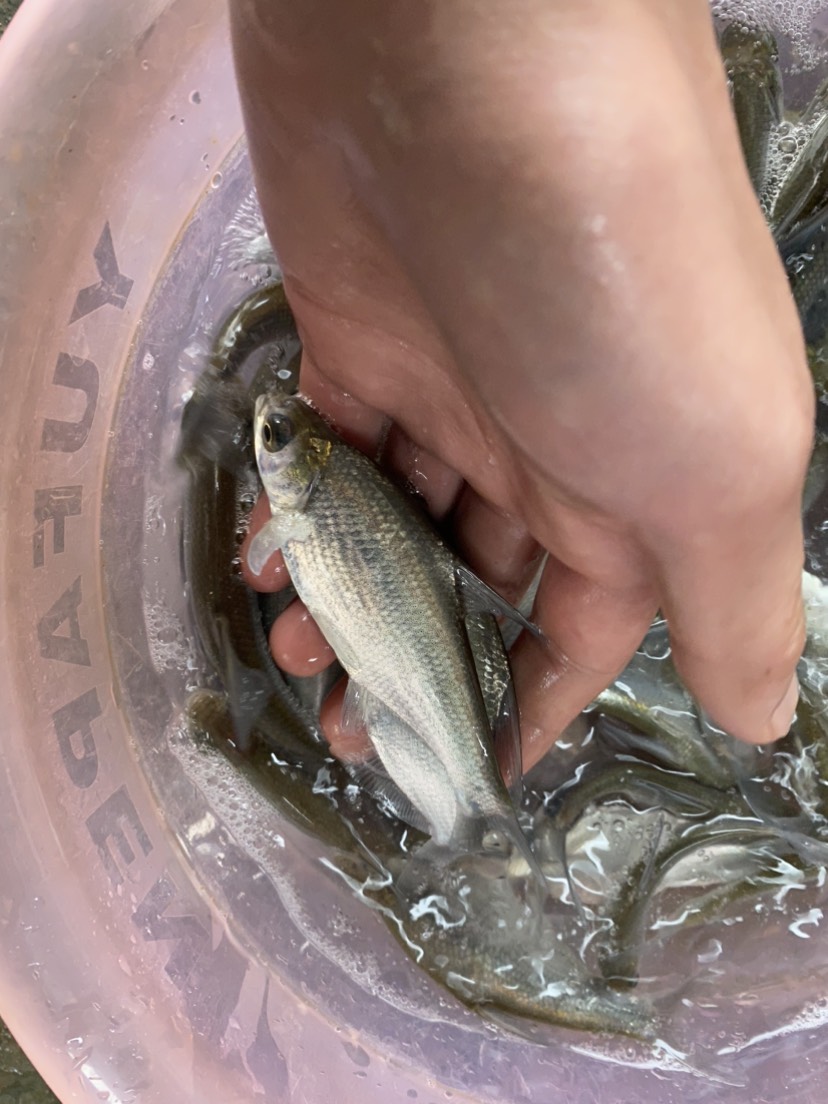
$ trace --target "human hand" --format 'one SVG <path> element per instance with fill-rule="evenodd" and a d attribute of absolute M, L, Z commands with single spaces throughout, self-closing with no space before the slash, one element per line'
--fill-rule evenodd
<path fill-rule="evenodd" d="M 705 0 L 524 0 L 510 4 L 367 1 L 358 10 L 331 0 L 233 0 L 232 12 L 239 79 L 259 196 L 304 342 L 303 389 L 352 440 L 373 451 L 388 429 L 385 458 L 423 493 L 437 517 L 449 518 L 460 554 L 493 586 L 514 600 L 545 549 L 549 552 L 533 615 L 545 641 L 522 637 L 512 653 L 527 768 L 542 756 L 566 724 L 623 668 L 659 607 L 669 620 L 674 659 L 687 685 L 718 724 L 745 740 L 764 743 L 786 732 L 796 701 L 793 670 L 802 646 L 800 497 L 813 429 L 813 397 L 796 316 L 780 262 L 746 178 Z M 329 653 L 298 606 L 273 631 L 278 660 L 296 670 L 317 653 L 316 670 Z M 335 701 L 325 715 L 336 747 Z"/>

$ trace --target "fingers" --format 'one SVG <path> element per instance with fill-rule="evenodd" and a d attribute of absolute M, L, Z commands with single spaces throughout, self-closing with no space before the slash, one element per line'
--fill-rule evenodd
<path fill-rule="evenodd" d="M 532 617 L 544 633 L 542 642 L 524 632 L 512 652 L 512 665 L 520 713 L 524 772 L 530 769 L 543 757 L 566 726 L 619 674 L 645 635 L 658 607 L 655 593 L 638 586 L 615 590 L 600 586 L 556 560 L 549 559 L 542 575 Z"/>
<path fill-rule="evenodd" d="M 365 730 L 347 727 L 343 722 L 343 703 L 348 679 L 342 679 L 334 688 L 324 703 L 320 712 L 320 723 L 333 755 L 344 762 L 356 762 L 368 758 L 373 752 L 372 746 Z"/>
<path fill-rule="evenodd" d="M 383 466 L 398 476 L 425 500 L 431 516 L 438 520 L 444 518 L 452 508 L 463 485 L 462 478 L 434 455 L 413 442 L 396 424 L 391 426 L 383 448 L 381 460 Z"/>
<path fill-rule="evenodd" d="M 348 443 L 375 458 L 388 431 L 388 420 L 382 412 L 356 399 L 334 383 L 318 370 L 310 352 L 305 348 L 302 354 L 300 379 L 302 393 L 332 421 L 340 434 Z"/>
<path fill-rule="evenodd" d="M 522 521 L 515 517 L 505 514 L 466 486 L 460 495 L 452 515 L 452 533 L 456 550 L 474 572 L 508 601 L 515 603 L 522 598 L 533 579 L 542 559 L 543 551 Z"/>
<path fill-rule="evenodd" d="M 768 533 L 774 518 L 719 539 L 713 547 L 697 546 L 691 555 L 671 556 L 665 571 L 663 608 L 670 626 L 673 655 L 678 672 L 715 724 L 743 741 L 760 744 L 778 739 L 789 731 L 798 697 L 795 669 L 804 645 L 805 629 L 801 589 L 803 552 L 798 510 L 792 509 L 775 521 L 777 533 Z"/>
<path fill-rule="evenodd" d="M 281 552 L 277 550 L 273 552 L 258 575 L 251 570 L 248 560 L 248 553 L 251 541 L 271 516 L 270 507 L 266 495 L 261 493 L 250 515 L 248 531 L 243 541 L 239 551 L 242 577 L 249 586 L 258 591 L 265 593 L 273 593 L 283 589 L 291 581 Z"/>
<path fill-rule="evenodd" d="M 310 613 L 299 599 L 290 604 L 274 622 L 269 635 L 269 647 L 274 660 L 280 668 L 289 674 L 305 677 L 317 674 L 335 661 L 336 656 Z"/>

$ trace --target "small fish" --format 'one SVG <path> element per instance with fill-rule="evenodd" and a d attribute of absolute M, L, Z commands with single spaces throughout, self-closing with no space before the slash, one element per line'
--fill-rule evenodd
<path fill-rule="evenodd" d="M 735 783 L 733 768 L 734 742 L 709 725 L 690 694 L 682 684 L 672 662 L 666 622 L 658 621 L 651 628 L 641 646 L 618 679 L 599 695 L 591 707 L 599 714 L 598 731 L 607 741 L 624 750 L 635 750 L 652 756 L 667 768 L 692 773 L 699 782 L 719 790 L 729 790 Z"/>
<path fill-rule="evenodd" d="M 800 863 L 796 855 L 790 856 L 783 842 L 759 823 L 747 825 L 734 821 L 731 827 L 708 828 L 702 824 L 691 834 L 656 842 L 655 849 L 627 879 L 613 908 L 613 926 L 605 938 L 601 966 L 605 979 L 622 988 L 636 983 L 639 957 L 647 936 L 646 919 L 653 911 L 660 890 L 671 872 L 682 862 L 694 866 L 692 879 L 694 895 L 681 926 L 686 929 L 701 923 L 715 921 L 726 905 L 744 898 L 760 898 L 769 888 L 761 878 L 764 871 L 772 868 L 775 855 L 787 856 Z"/>
<path fill-rule="evenodd" d="M 733 22 L 723 32 L 719 41 L 732 102 L 748 172 L 757 195 L 761 195 L 765 185 L 768 156 L 768 140 L 773 129 L 780 122 L 782 111 L 781 83 L 776 42 L 770 33 Z"/>
<path fill-rule="evenodd" d="M 556 824 L 560 831 L 568 831 L 590 806 L 611 800 L 621 799 L 631 806 L 643 809 L 661 808 L 677 817 L 705 817 L 743 814 L 749 812 L 736 793 L 723 792 L 700 783 L 690 775 L 669 770 L 638 760 L 626 758 L 616 763 L 604 764 L 596 771 L 583 773 L 578 780 L 578 785 L 565 789 L 553 811 Z"/>
<path fill-rule="evenodd" d="M 768 213 L 768 221 L 776 237 L 782 239 L 791 235 L 814 213 L 823 208 L 828 198 L 828 112 L 819 121 L 814 132 L 782 181 Z"/>
<path fill-rule="evenodd" d="M 281 549 L 296 590 L 320 626 L 351 679 L 345 709 L 364 722 L 394 790 L 401 792 L 428 826 L 435 848 L 447 856 L 470 852 L 512 858 L 515 872 L 537 869 L 496 764 L 491 709 L 484 700 L 468 630 L 468 619 L 496 613 L 526 621 L 459 562 L 413 505 L 365 456 L 343 443 L 322 418 L 299 399 L 272 395 L 258 399 L 254 423 L 256 460 L 273 516 L 251 542 L 248 559 L 252 571 L 259 573 L 274 549 Z M 515 760 L 520 752 L 516 714 L 508 707 L 499 710 Z"/>
<path fill-rule="evenodd" d="M 784 256 L 790 288 L 799 313 L 805 339 L 808 345 L 819 348 L 824 345 L 828 334 L 828 212 L 823 211 L 815 222 L 802 230 L 784 245 Z"/>
<path fill-rule="evenodd" d="M 247 752 L 239 753 L 234 720 L 227 695 L 219 691 L 202 689 L 192 692 L 184 706 L 190 735 L 206 756 L 220 752 L 257 791 L 288 821 L 313 838 L 323 841 L 337 856 L 349 858 L 351 871 L 364 877 L 381 872 L 401 851 L 400 840 L 413 835 L 411 829 L 380 811 L 353 786 L 349 789 L 347 773 L 340 763 L 328 755 L 326 747 L 309 742 L 306 748 L 297 749 L 291 736 L 275 726 L 270 733 L 261 728 L 261 718 L 255 725 L 256 736 Z"/>
<path fill-rule="evenodd" d="M 249 466 L 251 457 L 249 433 L 252 421 L 252 399 L 241 375 L 243 367 L 253 352 L 267 345 L 271 354 L 262 370 L 263 375 L 291 381 L 295 390 L 301 344 L 282 283 L 276 282 L 256 289 L 231 311 L 222 324 L 212 344 L 207 366 L 198 379 L 183 414 L 178 453 L 178 462 L 190 466 L 205 459 L 215 460 L 225 467 L 232 466 L 234 472 Z M 263 391 L 263 381 L 254 382 L 254 392 Z"/>
<path fill-rule="evenodd" d="M 798 670 L 802 697 L 789 735 L 768 749 L 741 744 L 711 724 L 682 685 L 667 655 L 663 625 L 653 626 L 641 649 L 615 683 L 596 699 L 597 733 L 618 750 L 645 754 L 662 767 L 660 781 L 649 764 L 606 766 L 574 792 L 562 795 L 561 812 L 571 824 L 590 801 L 604 800 L 614 794 L 635 798 L 641 804 L 649 788 L 657 804 L 678 814 L 691 796 L 712 815 L 742 814 L 755 817 L 809 862 L 828 861 L 828 804 L 821 779 L 828 777 L 828 722 L 825 718 L 824 690 L 828 667 L 828 589 L 809 572 L 802 573 L 807 632 L 805 651 Z M 669 771 L 688 772 L 698 781 L 680 775 L 671 777 Z"/>
<path fill-rule="evenodd" d="M 512 906 L 499 883 L 488 880 L 471 887 L 466 883 L 467 931 L 463 931 L 464 912 L 447 910 L 445 900 L 439 893 L 423 899 L 420 909 L 410 910 L 403 927 L 408 939 L 425 950 L 422 966 L 449 987 L 461 1001 L 513 1032 L 524 1033 L 530 1020 L 576 1030 L 621 1035 L 640 1040 L 654 1040 L 665 1027 L 649 1002 L 612 991 L 600 978 L 589 978 L 574 949 L 579 941 L 574 932 L 569 938 L 561 925 L 547 925 L 545 941 L 531 927 L 521 932 L 514 923 Z M 506 919 L 482 926 L 481 917 L 497 915 L 502 906 Z"/>
<path fill-rule="evenodd" d="M 796 124 L 804 138 L 798 155 L 780 181 L 774 195 L 767 201 L 767 214 L 769 225 L 776 239 L 781 241 L 788 238 L 806 223 L 818 211 L 824 208 L 828 199 L 828 82 L 823 82 Z"/>
<path fill-rule="evenodd" d="M 236 531 L 242 495 L 253 493 L 252 413 L 257 389 L 279 372 L 284 373 L 295 355 L 298 338 L 279 286 L 259 289 L 234 310 L 219 332 L 207 370 L 202 375 L 184 412 L 178 461 L 189 471 L 190 484 L 184 507 L 182 553 L 195 625 L 208 661 L 223 683 L 233 715 L 238 746 L 249 747 L 254 723 L 258 721 L 260 733 L 275 730 L 297 750 L 322 739 L 317 722 L 299 701 L 271 659 L 255 593 L 246 587 L 234 566 L 238 558 Z M 259 379 L 247 388 L 239 375 L 248 355 L 264 337 L 277 344 Z"/>

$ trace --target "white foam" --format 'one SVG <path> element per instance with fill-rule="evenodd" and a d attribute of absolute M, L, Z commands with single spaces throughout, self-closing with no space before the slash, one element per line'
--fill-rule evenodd
<path fill-rule="evenodd" d="M 197 687 L 196 675 L 198 664 L 195 647 L 191 634 L 188 634 L 181 620 L 158 594 L 153 599 L 145 594 L 143 607 L 149 652 L 155 670 L 162 674 L 164 671 L 187 672 L 185 690 L 189 692 Z"/>
<path fill-rule="evenodd" d="M 274 274 L 278 274 L 278 265 L 266 232 L 263 219 L 255 191 L 251 190 L 241 203 L 229 223 L 219 248 L 218 259 L 220 264 L 229 268 L 233 271 L 261 266 L 271 267 Z"/>

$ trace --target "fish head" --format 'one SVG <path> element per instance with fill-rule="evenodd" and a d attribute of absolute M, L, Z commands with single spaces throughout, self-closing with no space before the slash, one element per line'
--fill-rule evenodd
<path fill-rule="evenodd" d="M 325 422 L 301 399 L 280 392 L 260 395 L 256 402 L 254 417 L 254 445 L 257 464 L 265 491 L 274 510 L 303 510 L 307 505 L 330 457 L 334 444 L 333 434 Z"/>

